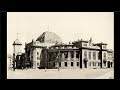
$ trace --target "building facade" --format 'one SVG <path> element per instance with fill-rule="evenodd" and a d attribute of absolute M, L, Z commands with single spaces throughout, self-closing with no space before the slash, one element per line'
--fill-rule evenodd
<path fill-rule="evenodd" d="M 35 41 L 33 40 L 29 43 L 25 43 L 25 47 L 24 62 L 25 64 L 23 65 L 28 65 L 29 67 L 34 69 L 41 68 L 46 68 L 50 69 L 59 68 L 92 68 L 90 69 L 97 68 L 110 68 L 114 67 L 114 53 L 112 50 L 108 50 L 107 48 L 107 44 L 105 43 L 93 43 L 93 41 L 91 37 L 90 40 L 78 40 L 68 44 L 64 44 L 60 38 L 60 37 L 55 34 L 51 32 L 46 31 L 41 35 Z M 18 49 L 17 53 L 19 51 Z"/>
<path fill-rule="evenodd" d="M 49 68 L 59 68 L 57 67 L 62 68 L 109 68 L 113 67 L 113 56 L 112 58 L 110 57 L 114 55 L 112 54 L 114 53 L 108 50 L 107 49 L 107 44 L 103 43 L 100 43 L 94 44 L 90 41 L 79 40 L 75 42 L 74 42 L 71 44 L 60 44 L 52 46 L 48 49 L 48 60 L 45 62 L 47 63 L 46 67 Z M 110 53 L 111 55 L 109 55 Z"/>

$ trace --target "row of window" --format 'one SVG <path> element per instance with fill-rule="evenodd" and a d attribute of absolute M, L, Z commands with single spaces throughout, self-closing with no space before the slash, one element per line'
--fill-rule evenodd
<path fill-rule="evenodd" d="M 66 62 L 64 62 L 64 66 L 67 67 L 68 65 L 68 63 Z M 73 67 L 74 66 L 74 62 L 71 62 L 71 66 Z M 59 64 L 59 67 L 61 67 L 61 61 Z M 76 65 L 79 66 L 79 62 L 77 62 Z M 53 67 L 55 67 L 55 63 L 53 63 Z"/>
<path fill-rule="evenodd" d="M 74 58 L 74 53 L 72 52 L 70 52 L 71 58 Z M 75 58 L 79 58 L 79 53 L 77 51 L 76 54 Z M 68 53 L 64 53 L 66 59 L 67 57 L 68 59 Z"/>
<path fill-rule="evenodd" d="M 91 65 L 96 66 L 97 66 L 97 63 L 95 62 L 91 62 L 90 61 L 89 66 L 93 66 Z M 65 67 L 69 66 L 68 65 L 67 62 L 64 62 Z M 71 66 L 73 67 L 74 66 L 74 62 L 71 62 Z M 61 67 L 61 61 L 59 64 L 59 67 Z M 77 66 L 79 66 L 79 62 L 77 62 Z M 100 66 L 100 62 L 98 62 L 98 66 Z M 55 67 L 55 63 L 53 63 L 54 68 Z M 37 63 L 37 66 L 39 66 L 39 63 Z M 103 64 L 106 66 L 106 63 Z"/>
<path fill-rule="evenodd" d="M 96 60 L 96 52 L 93 52 L 93 60 Z M 87 51 L 85 51 L 84 54 L 84 58 L 87 58 Z M 75 53 L 71 52 L 71 58 L 74 58 L 74 54 Z M 80 53 L 76 52 L 76 58 L 79 58 L 79 54 Z M 68 53 L 64 53 L 66 59 L 67 57 L 68 59 Z M 91 59 L 91 52 L 89 52 L 89 59 Z M 106 53 L 104 53 L 104 59 L 106 59 Z M 98 52 L 98 54 L 98 60 L 100 57 Z M 40 60 L 39 56 L 38 58 L 37 56 L 37 60 Z M 37 55 L 39 55 L 39 52 L 37 52 Z"/>
<path fill-rule="evenodd" d="M 77 48 L 74 46 L 62 46 L 60 47 L 53 47 L 54 49 L 57 48 L 55 49 L 60 48 L 58 49 L 63 48 L 70 48 L 68 47 L 73 48 Z"/>
<path fill-rule="evenodd" d="M 52 58 L 56 58 L 57 57 L 61 58 L 62 57 L 63 52 L 60 53 L 60 55 L 56 52 L 56 53 L 49 53 L 49 59 L 51 60 Z M 64 58 L 68 58 L 68 52 L 64 52 Z M 71 58 L 74 58 L 74 52 L 70 52 L 70 56 L 71 56 Z M 79 58 L 79 54 L 78 51 L 76 52 L 75 58 Z M 60 57 L 59 56 L 60 56 Z"/>
<path fill-rule="evenodd" d="M 93 52 L 93 60 L 96 60 L 96 52 Z M 87 51 L 84 51 L 84 58 L 87 58 Z M 91 59 L 91 52 L 89 52 L 89 59 Z M 98 55 L 99 55 L 99 54 L 98 53 Z"/>
<path fill-rule="evenodd" d="M 93 52 L 93 60 L 96 60 L 96 52 Z M 85 51 L 84 54 L 84 58 L 87 58 L 87 51 Z M 89 59 L 91 59 L 91 52 L 89 52 Z M 98 53 L 98 59 L 100 59 L 100 53 Z M 104 59 L 106 59 L 106 53 L 104 53 Z"/>

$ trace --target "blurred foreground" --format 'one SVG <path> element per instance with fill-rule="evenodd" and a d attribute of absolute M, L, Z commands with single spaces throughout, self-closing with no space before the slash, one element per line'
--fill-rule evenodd
<path fill-rule="evenodd" d="M 28 69 L 18 70 L 12 71 L 14 70 L 8 70 L 7 74 L 7 78 L 10 79 L 114 79 L 114 72 L 113 68 L 111 69 L 60 69 L 58 72 L 58 69 L 45 69 L 47 70 L 43 69 Z"/>

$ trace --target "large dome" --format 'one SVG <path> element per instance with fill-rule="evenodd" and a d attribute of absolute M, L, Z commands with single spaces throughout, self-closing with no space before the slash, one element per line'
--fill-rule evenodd
<path fill-rule="evenodd" d="M 38 37 L 36 41 L 38 41 L 42 43 L 61 43 L 62 41 L 60 37 L 52 32 L 49 32 L 47 31 L 45 32 L 41 35 Z"/>

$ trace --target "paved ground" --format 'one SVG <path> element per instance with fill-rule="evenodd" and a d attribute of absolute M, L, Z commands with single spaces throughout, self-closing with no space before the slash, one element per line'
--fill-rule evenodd
<path fill-rule="evenodd" d="M 60 69 L 60 71 L 58 71 L 58 69 L 48 69 L 47 68 L 46 73 L 44 69 L 39 70 L 41 69 L 36 70 L 30 69 L 29 69 L 27 70 L 15 70 L 17 71 L 8 70 L 8 73 L 7 78 L 10 79 L 113 79 L 114 74 L 113 69 Z"/>

